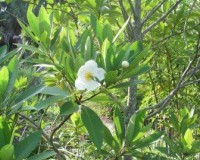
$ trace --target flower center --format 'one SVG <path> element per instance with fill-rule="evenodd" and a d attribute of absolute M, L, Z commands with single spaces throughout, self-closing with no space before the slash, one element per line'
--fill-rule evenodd
<path fill-rule="evenodd" d="M 88 81 L 92 80 L 93 76 L 94 75 L 90 72 L 87 72 L 85 75 L 85 79 Z"/>

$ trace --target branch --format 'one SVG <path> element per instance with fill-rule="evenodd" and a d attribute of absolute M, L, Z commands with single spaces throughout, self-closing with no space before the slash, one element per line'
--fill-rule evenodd
<path fill-rule="evenodd" d="M 186 34 L 186 29 L 189 17 L 191 14 L 193 8 L 194 8 L 196 1 L 197 0 L 194 0 L 194 1 L 189 11 L 188 16 L 187 15 L 184 25 L 184 27 L 183 37 L 185 44 L 187 50 L 188 46 Z"/>
<path fill-rule="evenodd" d="M 155 48 L 154 46 L 158 45 L 158 44 L 163 42 L 171 38 L 172 37 L 177 36 L 183 33 L 185 31 L 181 31 L 176 33 L 171 34 L 168 36 L 157 42 L 151 45 Z M 187 29 L 185 30 L 188 31 L 197 27 L 200 26 L 200 23 L 199 23 L 195 25 L 194 26 Z"/>
<path fill-rule="evenodd" d="M 33 121 L 31 119 L 20 113 L 18 113 L 20 116 L 32 124 L 34 127 L 35 128 L 39 130 L 41 130 L 42 134 L 44 138 L 48 143 L 48 144 L 52 146 L 54 151 L 56 152 L 59 160 L 64 159 L 65 159 L 64 155 L 59 152 L 59 151 L 55 146 L 50 140 L 47 134 L 42 130 L 40 126 L 39 126 Z"/>
<path fill-rule="evenodd" d="M 190 81 L 186 83 L 186 82 L 181 85 L 181 87 L 184 87 L 192 84 L 199 83 L 200 81 L 200 79 L 198 79 L 196 80 Z"/>
<path fill-rule="evenodd" d="M 187 82 L 189 81 L 185 81 L 184 83 L 184 79 L 188 76 L 188 72 L 189 74 L 191 70 L 190 71 L 192 64 L 193 66 L 194 61 L 198 58 L 198 53 L 200 49 L 200 31 L 199 33 L 197 42 L 195 55 L 192 60 L 189 61 L 189 63 L 184 71 L 181 76 L 176 86 L 169 94 L 169 95 L 164 98 L 164 100 L 152 106 L 146 108 L 146 110 L 154 109 L 158 109 L 148 115 L 146 118 L 147 119 L 151 118 L 152 117 L 161 111 L 167 106 L 170 101 L 179 90 L 185 86 L 189 85 L 190 83 L 191 85 L 191 82 L 198 83 L 199 81 L 200 80 L 192 81 Z"/>
<path fill-rule="evenodd" d="M 125 22 L 127 21 L 129 17 L 127 12 L 122 1 L 123 0 L 119 0 L 120 7 L 122 12 L 123 17 Z M 127 26 L 127 29 L 129 41 L 132 41 L 133 37 L 132 38 L 133 32 L 133 28 L 130 22 L 130 20 Z"/>
<path fill-rule="evenodd" d="M 141 25 L 142 27 L 149 19 L 161 6 L 166 0 L 164 0 L 162 1 L 155 6 L 149 13 L 147 13 L 146 17 L 142 20 Z"/>
<path fill-rule="evenodd" d="M 50 141 L 53 145 L 53 137 L 57 130 L 61 128 L 68 119 L 69 119 L 72 114 L 69 115 L 64 118 L 64 119 L 59 125 L 54 128 L 50 136 Z"/>
<path fill-rule="evenodd" d="M 159 108 L 157 110 L 150 114 L 146 117 L 147 119 L 155 115 L 160 112 L 160 111 L 166 107 L 169 102 L 173 97 L 181 88 L 182 83 L 188 72 L 194 61 L 195 57 L 194 56 L 193 60 L 191 60 L 181 76 L 180 80 L 179 81 L 176 86 L 164 100 L 155 105 L 149 108 L 151 108 L 151 109 L 155 108 Z"/>
<path fill-rule="evenodd" d="M 128 0 L 129 4 L 131 8 L 132 13 L 134 16 L 135 12 L 135 9 L 132 2 L 130 1 L 132 0 Z"/>
<path fill-rule="evenodd" d="M 147 29 L 142 32 L 142 35 L 146 34 L 148 32 L 157 25 L 169 15 L 178 5 L 182 0 L 178 0 L 174 5 L 172 5 L 170 9 L 156 21 L 148 27 L 147 28 Z"/>

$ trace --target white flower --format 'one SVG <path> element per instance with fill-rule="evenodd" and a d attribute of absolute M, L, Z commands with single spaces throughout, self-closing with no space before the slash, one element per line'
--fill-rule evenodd
<path fill-rule="evenodd" d="M 129 62 L 127 61 L 122 61 L 122 68 L 125 68 L 129 67 Z"/>
<path fill-rule="evenodd" d="M 94 60 L 90 60 L 86 62 L 85 65 L 81 66 L 79 70 L 78 71 L 78 77 L 75 82 L 75 87 L 79 90 L 83 90 L 92 91 L 96 89 L 96 88 L 100 86 L 99 80 L 100 81 L 102 81 L 104 79 L 105 75 L 105 70 L 102 68 L 98 68 L 97 64 Z"/>

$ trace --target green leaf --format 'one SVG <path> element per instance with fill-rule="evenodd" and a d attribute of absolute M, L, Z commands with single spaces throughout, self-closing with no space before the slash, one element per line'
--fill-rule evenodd
<path fill-rule="evenodd" d="M 186 147 L 191 148 L 192 146 L 192 144 L 194 141 L 193 135 L 193 131 L 191 129 L 187 129 L 184 136 L 184 139 L 186 143 Z"/>
<path fill-rule="evenodd" d="M 142 129 L 144 121 L 145 115 L 146 112 L 143 110 L 139 112 L 138 111 L 135 121 L 134 128 L 134 132 L 130 134 L 132 134 L 131 138 L 133 139 L 133 142 L 137 140 L 140 132 Z"/>
<path fill-rule="evenodd" d="M 112 135 L 109 129 L 104 125 L 104 141 L 114 150 L 115 150 L 116 153 L 118 153 L 120 148 L 119 149 L 119 144 Z"/>
<path fill-rule="evenodd" d="M 43 52 L 39 49 L 31 45 L 23 44 L 16 44 L 17 46 L 29 51 L 33 52 L 34 54 L 35 52 L 38 53 L 43 54 Z"/>
<path fill-rule="evenodd" d="M 126 145 L 129 146 L 129 143 L 130 145 L 133 139 L 135 127 L 136 114 L 133 114 L 130 119 L 128 125 L 125 138 L 126 142 Z"/>
<path fill-rule="evenodd" d="M 134 69 L 131 65 L 128 70 L 127 70 L 118 78 L 123 79 L 124 79 L 139 75 L 140 75 L 148 71 L 149 71 L 150 67 L 145 64 L 141 64 L 141 65 L 135 68 Z"/>
<path fill-rule="evenodd" d="M 30 98 L 31 98 L 37 94 L 42 92 L 41 91 L 44 89 L 44 86 L 35 86 L 37 87 L 33 87 L 26 90 L 18 94 L 15 98 L 14 102 L 12 104 L 11 110 L 10 114 L 12 114 L 18 109 L 21 107 L 21 104 Z"/>
<path fill-rule="evenodd" d="M 116 134 L 118 138 L 121 145 L 122 145 L 125 137 L 125 129 L 124 120 L 122 116 L 121 112 L 118 107 L 115 107 L 113 119 L 114 121 Z"/>
<path fill-rule="evenodd" d="M 51 51 L 54 51 L 56 44 L 57 40 L 58 41 L 63 30 L 63 27 L 61 27 L 54 33 L 54 37 L 51 42 Z"/>
<path fill-rule="evenodd" d="M 22 22 L 18 20 L 18 22 L 21 27 L 27 34 L 31 39 L 37 43 L 38 43 L 38 38 L 35 36 L 33 34 L 29 28 L 25 26 Z"/>
<path fill-rule="evenodd" d="M 21 160 L 28 157 L 31 153 L 37 146 L 40 140 L 41 136 L 41 131 L 36 131 L 38 132 L 35 132 L 31 134 L 27 137 L 21 141 L 16 144 L 15 147 L 15 156 L 16 160 Z"/>
<path fill-rule="evenodd" d="M 38 19 L 34 14 L 31 9 L 28 9 L 27 14 L 27 19 L 30 26 L 32 30 L 36 37 L 37 36 L 39 38 L 40 38 L 40 34 L 41 36 L 39 29 L 39 20 Z"/>
<path fill-rule="evenodd" d="M 136 143 L 134 147 L 135 149 L 140 148 L 146 147 L 150 145 L 151 144 L 156 141 L 163 136 L 163 132 L 157 132 L 153 133 L 149 135 L 146 136 L 148 137 L 143 138 Z"/>
<path fill-rule="evenodd" d="M 192 146 L 192 150 L 199 150 L 200 153 L 200 140 L 197 140 L 193 142 Z"/>
<path fill-rule="evenodd" d="M 52 95 L 57 96 L 61 95 L 62 96 L 68 96 L 69 95 L 66 91 L 61 89 L 57 87 L 44 87 L 41 91 L 42 94 Z"/>
<path fill-rule="evenodd" d="M 172 124 L 175 130 L 176 129 L 177 131 L 181 131 L 180 130 L 179 122 L 176 116 L 173 112 L 170 113 L 171 117 L 170 115 L 170 121 Z"/>
<path fill-rule="evenodd" d="M 61 95 L 57 96 L 52 96 L 44 100 L 37 103 L 34 107 L 37 111 L 38 110 L 44 109 L 50 106 L 51 105 L 52 105 L 60 100 L 64 99 L 65 98 L 67 97 L 63 96 L 59 96 Z"/>
<path fill-rule="evenodd" d="M 175 143 L 170 139 L 166 137 L 163 138 L 165 141 L 169 146 L 171 150 L 177 154 L 179 154 L 183 151 L 182 150 L 178 145 L 179 144 Z"/>
<path fill-rule="evenodd" d="M 95 102 L 101 102 L 112 103 L 116 103 L 114 100 L 106 95 L 101 95 L 103 94 L 99 95 L 98 95 L 90 99 L 90 101 Z"/>
<path fill-rule="evenodd" d="M 19 49 L 16 49 L 12 50 L 12 51 L 7 53 L 6 56 L 5 56 L 1 59 L 0 60 L 0 64 L 4 63 L 11 58 L 16 54 L 18 54 L 16 53 L 20 50 Z"/>
<path fill-rule="evenodd" d="M 0 58 L 1 60 L 4 56 L 5 58 L 5 56 L 7 52 L 7 45 L 3 45 L 5 46 L 0 47 Z"/>
<path fill-rule="evenodd" d="M 6 1 L 7 4 L 11 3 L 13 0 L 4 0 L 2 1 Z"/>
<path fill-rule="evenodd" d="M 40 153 L 34 156 L 27 158 L 27 160 L 45 160 L 56 154 L 54 151 L 47 151 Z"/>
<path fill-rule="evenodd" d="M 99 22 L 93 14 L 92 13 L 90 17 L 92 28 L 93 30 L 100 43 L 100 45 L 103 41 L 103 34 L 102 36 L 103 30 L 101 24 Z"/>
<path fill-rule="evenodd" d="M 60 109 L 60 114 L 63 115 L 69 115 L 73 113 L 78 111 L 79 107 L 77 104 L 71 101 L 67 101 L 69 102 L 65 102 Z"/>
<path fill-rule="evenodd" d="M 114 43 L 122 32 L 124 31 L 129 22 L 130 18 L 131 17 L 129 17 L 121 28 L 116 35 L 113 40 L 112 43 Z"/>
<path fill-rule="evenodd" d="M 8 144 L 6 145 L 2 148 L 0 150 L 0 159 L 3 160 L 13 160 L 14 158 L 14 146 L 12 144 Z"/>
<path fill-rule="evenodd" d="M 105 78 L 105 82 L 107 87 L 110 85 L 114 84 L 116 82 L 118 74 L 118 71 L 110 71 L 106 73 Z"/>
<path fill-rule="evenodd" d="M 0 116 L 0 149 L 7 144 L 9 144 L 11 139 L 11 132 L 8 124 L 6 120 L 4 120 L 6 119 Z"/>
<path fill-rule="evenodd" d="M 108 24 L 106 24 L 103 29 L 103 40 L 108 39 L 110 43 L 112 42 L 113 38 L 113 32 L 111 26 Z"/>
<path fill-rule="evenodd" d="M 0 71 L 0 101 L 2 97 L 3 97 L 8 85 L 9 81 L 9 72 L 7 68 L 7 67 L 4 66 Z"/>
<path fill-rule="evenodd" d="M 15 56 L 15 58 L 14 56 L 8 65 L 9 74 L 10 78 L 6 92 L 6 94 L 11 92 L 13 90 L 15 82 L 17 78 L 18 72 L 18 64 L 19 62 L 17 56 Z"/>
<path fill-rule="evenodd" d="M 104 134 L 103 129 L 104 128 L 103 124 L 101 120 L 98 116 L 94 111 L 87 107 L 82 107 L 81 110 L 81 118 L 85 126 L 89 133 L 91 139 L 96 147 L 97 147 L 98 151 L 102 150 L 101 149 L 101 145 L 102 146 Z"/>
<path fill-rule="evenodd" d="M 51 28 L 49 16 L 46 11 L 44 7 L 42 5 L 39 11 L 39 18 L 38 16 L 39 20 L 39 29 L 41 36 L 44 32 L 45 30 L 47 33 L 47 35 L 48 39 L 51 33 Z"/>
<path fill-rule="evenodd" d="M 111 61 L 113 55 L 114 57 L 113 53 L 114 53 L 112 49 L 112 46 L 111 46 L 109 41 L 106 39 L 105 39 L 102 45 L 101 52 L 102 56 L 104 61 L 105 67 L 107 70 L 110 70 L 111 66 Z"/>
<path fill-rule="evenodd" d="M 93 45 L 92 42 L 90 38 L 90 36 L 88 36 L 85 44 L 84 54 L 84 58 L 86 62 L 87 61 L 94 58 L 93 55 L 93 51 L 94 53 L 93 49 Z"/>

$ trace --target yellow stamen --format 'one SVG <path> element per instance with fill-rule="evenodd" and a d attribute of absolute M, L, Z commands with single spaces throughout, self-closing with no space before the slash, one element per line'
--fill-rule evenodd
<path fill-rule="evenodd" d="M 94 75 L 90 72 L 87 72 L 85 75 L 85 79 L 89 81 L 92 80 L 93 76 Z"/>

